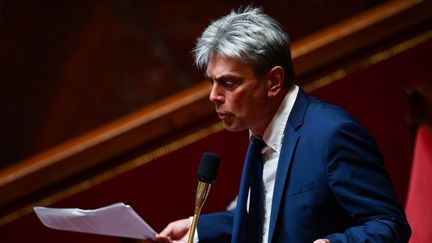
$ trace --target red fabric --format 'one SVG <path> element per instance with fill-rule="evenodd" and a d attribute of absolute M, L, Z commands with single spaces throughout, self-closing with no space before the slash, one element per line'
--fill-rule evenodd
<path fill-rule="evenodd" d="M 431 226 L 432 222 L 432 131 L 428 130 L 425 126 L 420 126 L 417 132 L 414 153 L 410 182 L 406 207 L 406 212 L 408 220 L 409 221 L 413 231 L 410 243 L 418 243 L 429 242 L 432 237 L 432 230 Z"/>

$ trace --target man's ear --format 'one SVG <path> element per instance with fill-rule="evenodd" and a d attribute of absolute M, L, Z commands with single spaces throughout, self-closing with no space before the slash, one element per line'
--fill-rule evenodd
<path fill-rule="evenodd" d="M 284 84 L 284 71 L 282 67 L 280 66 L 274 66 L 267 74 L 267 84 L 268 96 L 271 97 L 277 96 L 280 92 L 282 92 Z"/>

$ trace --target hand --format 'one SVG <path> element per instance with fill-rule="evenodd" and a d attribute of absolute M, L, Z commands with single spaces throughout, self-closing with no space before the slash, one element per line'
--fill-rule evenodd
<path fill-rule="evenodd" d="M 330 243 L 330 241 L 326 239 L 319 239 L 317 240 L 316 240 L 312 243 Z"/>
<path fill-rule="evenodd" d="M 174 221 L 167 225 L 167 227 L 158 234 L 156 234 L 156 242 L 163 243 L 185 243 L 188 241 L 189 233 L 191 225 L 191 220 L 188 218 L 176 221 Z"/>

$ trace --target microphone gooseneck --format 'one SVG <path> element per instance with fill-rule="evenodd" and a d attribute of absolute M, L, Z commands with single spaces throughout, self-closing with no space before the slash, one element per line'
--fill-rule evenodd
<path fill-rule="evenodd" d="M 202 207 L 206 200 L 212 183 L 216 180 L 218 167 L 219 167 L 219 163 L 220 159 L 218 155 L 210 152 L 207 152 L 203 154 L 197 173 L 198 180 L 198 184 L 196 193 L 195 200 L 194 214 L 190 230 L 189 238 L 187 243 L 192 243 L 193 241 L 194 235 L 198 220 Z"/>

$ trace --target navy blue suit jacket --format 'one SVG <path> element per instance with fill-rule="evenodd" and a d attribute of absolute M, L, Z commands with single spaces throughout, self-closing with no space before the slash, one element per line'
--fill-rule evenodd
<path fill-rule="evenodd" d="M 383 167 L 383 159 L 372 136 L 356 121 L 340 108 L 310 97 L 299 91 L 285 129 L 282 148 L 277 169 L 271 212 L 269 235 L 269 242 L 291 242 L 295 243 L 310 242 L 322 238 L 330 239 L 331 243 L 342 242 L 408 242 L 411 232 L 403 210 L 398 203 L 388 175 Z M 236 210 L 204 215 L 199 219 L 198 234 L 201 242 L 245 242 L 245 228 L 244 219 L 248 189 L 247 170 L 251 147 L 249 145 L 242 176 Z"/>

